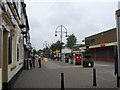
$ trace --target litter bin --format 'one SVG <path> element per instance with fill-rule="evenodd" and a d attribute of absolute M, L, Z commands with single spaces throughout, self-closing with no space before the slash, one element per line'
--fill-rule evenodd
<path fill-rule="evenodd" d="M 94 63 L 93 60 L 83 60 L 83 67 L 94 67 Z"/>

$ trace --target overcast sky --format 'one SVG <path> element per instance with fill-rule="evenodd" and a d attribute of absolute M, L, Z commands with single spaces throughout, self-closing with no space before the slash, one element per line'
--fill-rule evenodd
<path fill-rule="evenodd" d="M 60 39 L 60 36 L 55 37 L 55 31 L 58 26 L 61 25 L 65 26 L 67 29 L 68 35 L 73 34 L 77 37 L 77 43 L 79 43 L 80 44 L 84 38 L 101 32 L 104 31 L 114 28 L 116 26 L 115 15 L 115 11 L 116 11 L 118 7 L 118 3 L 117 1 L 111 2 L 107 2 L 101 1 L 103 2 L 31 2 L 30 1 L 25 3 L 27 4 L 27 12 L 29 21 L 30 29 L 31 40 L 32 46 L 38 50 L 39 48 L 43 48 L 43 43 L 44 45 L 46 40 L 48 44 L 49 42 L 49 45 L 55 42 Z M 66 38 L 64 34 L 63 41 L 65 44 L 66 42 Z M 64 28 L 63 31 L 65 31 Z M 58 29 L 59 31 L 59 28 Z"/>

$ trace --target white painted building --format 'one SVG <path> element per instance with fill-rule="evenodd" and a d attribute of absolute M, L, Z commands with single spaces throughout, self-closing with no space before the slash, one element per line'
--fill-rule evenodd
<path fill-rule="evenodd" d="M 24 59 L 24 46 L 23 48 L 24 40 L 24 34 L 22 32 L 26 30 L 26 27 L 23 26 L 26 26 L 26 18 L 24 14 L 25 14 L 23 10 L 24 10 L 24 6 L 22 5 L 25 5 L 24 2 L 19 2 L 22 0 L 9 0 L 9 2 L 6 1 L 8 0 L 2 0 L 2 2 L 0 2 L 0 89 L 2 88 L 6 88 L 10 87 L 12 80 L 14 80 L 14 78 L 22 68 L 23 67 Z"/>

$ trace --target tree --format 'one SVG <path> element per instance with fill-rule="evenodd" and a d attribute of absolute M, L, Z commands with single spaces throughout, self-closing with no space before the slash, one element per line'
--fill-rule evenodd
<path fill-rule="evenodd" d="M 69 35 L 67 39 L 67 47 L 71 49 L 72 49 L 75 44 L 76 44 L 77 40 L 77 39 L 74 34 L 70 35 Z"/>
<path fill-rule="evenodd" d="M 50 49 L 53 51 L 62 49 L 61 48 L 61 43 L 62 42 L 58 41 L 57 42 L 52 44 L 50 47 Z"/>
<path fill-rule="evenodd" d="M 40 48 L 37 52 L 38 55 L 42 55 L 40 54 L 44 51 L 41 49 Z"/>
<path fill-rule="evenodd" d="M 33 49 L 33 55 L 37 54 L 37 53 L 36 49 Z"/>

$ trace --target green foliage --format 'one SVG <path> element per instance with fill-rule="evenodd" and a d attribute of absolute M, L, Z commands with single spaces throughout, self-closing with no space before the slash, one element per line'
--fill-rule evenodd
<path fill-rule="evenodd" d="M 38 56 L 39 55 L 42 55 L 40 54 L 44 51 L 40 49 L 37 51 Z"/>
<path fill-rule="evenodd" d="M 50 54 L 50 48 L 47 47 L 43 49 L 43 53 L 48 54 Z"/>
<path fill-rule="evenodd" d="M 76 44 L 77 40 L 77 39 L 73 33 L 72 35 L 68 36 L 67 41 L 67 47 L 71 49 L 72 49 L 75 44 Z"/>
<path fill-rule="evenodd" d="M 37 53 L 36 49 L 33 49 L 33 55 L 37 54 Z"/>
<path fill-rule="evenodd" d="M 53 51 L 62 49 L 61 48 L 61 43 L 62 42 L 58 41 L 57 42 L 52 44 L 50 47 L 50 49 Z"/>

